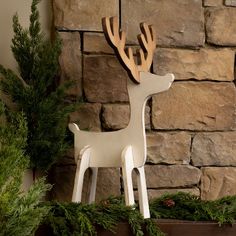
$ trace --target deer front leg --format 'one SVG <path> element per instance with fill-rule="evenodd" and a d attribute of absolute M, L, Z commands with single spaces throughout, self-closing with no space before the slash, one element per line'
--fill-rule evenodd
<path fill-rule="evenodd" d="M 147 191 L 145 175 L 144 168 L 144 166 L 140 166 L 142 167 L 137 168 L 137 179 L 138 187 L 139 203 L 140 211 L 144 218 L 150 218 L 150 214 L 149 207 Z"/>
<path fill-rule="evenodd" d="M 96 190 L 97 180 L 98 168 L 92 167 L 94 168 L 90 168 L 92 172 L 91 175 L 92 175 L 91 178 L 91 182 L 90 191 L 88 203 L 96 202 L 95 201 Z"/>
<path fill-rule="evenodd" d="M 133 155 L 131 146 L 126 146 L 122 153 L 121 159 L 122 157 L 122 173 L 124 186 L 125 198 L 126 205 L 134 205 L 134 195 L 133 190 L 132 175 L 132 171 L 134 168 Z"/>
<path fill-rule="evenodd" d="M 83 185 L 85 171 L 89 168 L 90 158 L 91 148 L 88 146 L 86 146 L 86 147 L 82 149 L 80 153 L 80 157 L 77 160 L 77 165 L 75 177 L 73 193 L 72 198 L 72 202 L 81 202 Z"/>

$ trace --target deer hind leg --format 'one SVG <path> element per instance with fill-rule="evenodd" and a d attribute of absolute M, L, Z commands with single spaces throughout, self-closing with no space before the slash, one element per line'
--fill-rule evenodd
<path fill-rule="evenodd" d="M 77 165 L 75 177 L 73 193 L 72 198 L 72 202 L 81 202 L 83 185 L 85 171 L 89 168 L 90 160 L 91 147 L 87 146 L 81 150 L 80 154 L 80 158 L 77 159 Z"/>
<path fill-rule="evenodd" d="M 132 175 L 132 171 L 134 168 L 133 155 L 131 146 L 127 146 L 123 151 L 122 154 L 121 159 L 122 157 L 122 173 L 124 186 L 125 198 L 126 205 L 134 205 L 134 195 L 133 190 Z"/>
<path fill-rule="evenodd" d="M 147 191 L 145 175 L 144 168 L 144 166 L 140 166 L 142 167 L 136 168 L 137 176 L 138 191 L 139 199 L 139 203 L 140 211 L 144 218 L 150 218 L 150 214 L 149 207 Z"/>

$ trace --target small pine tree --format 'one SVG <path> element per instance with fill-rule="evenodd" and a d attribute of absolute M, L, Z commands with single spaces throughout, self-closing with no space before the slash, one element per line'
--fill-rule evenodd
<path fill-rule="evenodd" d="M 27 127 L 26 122 L 22 113 L 13 114 L 13 113 L 5 112 L 2 101 L 0 104 L 0 114 L 1 118 L 6 113 L 5 122 L 1 122 L 0 129 L 0 223 L 0 236 L 24 236 L 31 235 L 37 228 L 50 209 L 49 207 L 39 205 L 41 198 L 50 187 L 44 183 L 44 179 L 38 180 L 27 193 L 23 194 L 20 190 L 21 187 L 23 174 L 28 165 L 29 159 L 25 154 L 24 148 L 26 147 L 27 133 Z"/>
<path fill-rule="evenodd" d="M 11 96 L 14 102 L 16 102 L 25 114 L 28 126 L 28 139 L 26 149 L 31 161 L 31 167 L 43 170 L 48 170 L 57 159 L 62 156 L 67 148 L 66 136 L 67 120 L 68 114 L 73 110 L 73 106 L 65 102 L 66 90 L 71 85 L 66 84 L 56 87 L 58 67 L 58 59 L 61 52 L 61 41 L 58 37 L 52 42 L 46 40 L 41 30 L 39 19 L 39 14 L 37 5 L 41 0 L 33 0 L 31 6 L 30 25 L 28 29 L 23 29 L 19 22 L 17 14 L 13 16 L 13 24 L 14 36 L 12 40 L 12 52 L 18 64 L 20 73 L 20 77 L 15 74 L 12 70 L 6 69 L 0 65 L 0 73 L 4 78 L 0 83 L 2 90 Z"/>

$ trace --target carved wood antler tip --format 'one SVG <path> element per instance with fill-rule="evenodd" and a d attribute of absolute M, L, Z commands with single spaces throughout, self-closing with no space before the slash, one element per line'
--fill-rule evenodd
<path fill-rule="evenodd" d="M 137 65 L 135 61 L 132 48 L 128 47 L 127 49 L 125 48 L 126 36 L 126 32 L 120 31 L 119 26 L 118 17 L 104 17 L 102 20 L 102 24 L 105 36 L 110 45 L 113 47 L 121 62 L 125 67 L 128 71 L 131 76 L 131 79 L 136 83 L 140 83 L 140 72 L 142 71 L 146 72 L 150 69 L 156 45 L 156 35 L 153 26 L 141 22 L 140 27 L 142 33 L 138 37 L 141 47 L 139 50 L 137 55 L 139 64 Z"/>

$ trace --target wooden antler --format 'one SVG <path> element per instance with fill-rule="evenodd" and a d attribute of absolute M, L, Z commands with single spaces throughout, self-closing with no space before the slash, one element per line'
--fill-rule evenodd
<path fill-rule="evenodd" d="M 152 63 L 153 56 L 156 45 L 156 40 L 154 28 L 150 24 L 149 27 L 146 23 L 142 23 L 140 26 L 142 34 L 141 33 L 138 37 L 141 47 L 138 51 L 138 61 L 141 63 L 138 65 L 136 65 L 133 54 L 133 51 L 131 47 L 125 48 L 126 37 L 126 33 L 124 31 L 120 31 L 119 28 L 118 17 L 110 17 L 112 18 L 104 17 L 103 20 L 103 29 L 106 37 L 108 41 L 115 50 L 120 59 L 123 63 L 128 71 L 129 71 L 132 79 L 135 83 L 140 83 L 140 77 L 139 72 L 144 71 L 149 71 L 150 67 Z"/>

